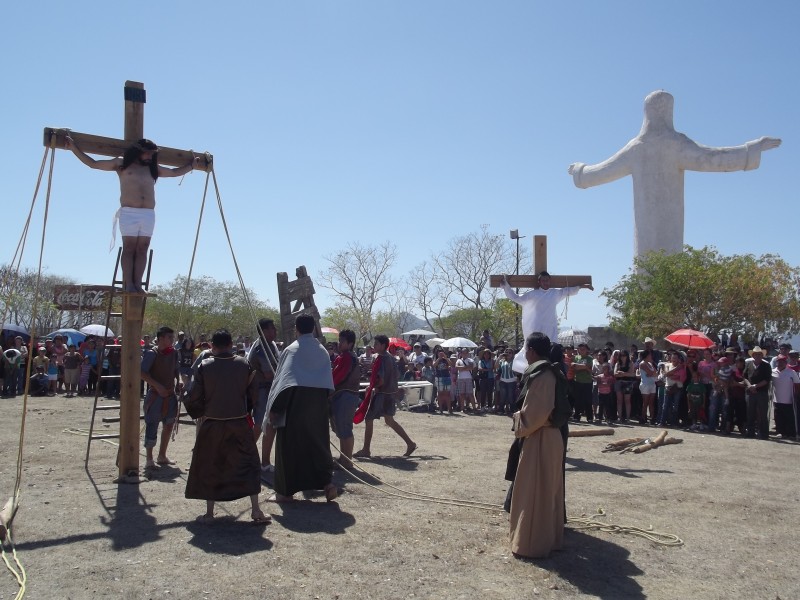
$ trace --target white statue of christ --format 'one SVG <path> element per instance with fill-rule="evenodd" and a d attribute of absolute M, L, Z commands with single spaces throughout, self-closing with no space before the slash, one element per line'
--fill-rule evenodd
<path fill-rule="evenodd" d="M 574 162 L 568 169 L 577 188 L 585 188 L 610 182 L 632 174 L 634 197 L 634 255 L 640 257 L 651 251 L 681 252 L 683 248 L 684 224 L 684 174 L 686 170 L 716 172 L 758 169 L 763 151 L 778 147 L 781 143 L 781 139 L 765 137 L 735 147 L 708 147 L 697 143 L 673 128 L 674 97 L 665 91 L 654 91 L 645 98 L 644 119 L 640 133 L 613 156 L 601 163 L 594 165 Z"/>

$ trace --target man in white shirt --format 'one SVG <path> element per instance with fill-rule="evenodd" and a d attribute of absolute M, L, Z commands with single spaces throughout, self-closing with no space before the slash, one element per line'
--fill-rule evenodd
<path fill-rule="evenodd" d="M 464 413 L 467 407 L 471 410 L 475 405 L 474 385 L 473 380 L 472 371 L 474 367 L 474 362 L 469 356 L 469 351 L 466 349 L 462 349 L 456 362 L 457 378 L 457 390 L 460 410 Z"/>
<path fill-rule="evenodd" d="M 420 366 L 424 365 L 424 361 L 429 356 L 424 352 L 422 350 L 421 344 L 418 342 L 413 345 L 413 351 L 409 357 L 409 362 L 414 365 L 419 364 Z"/>
<path fill-rule="evenodd" d="M 550 288 L 550 274 L 546 271 L 541 271 L 538 275 L 539 288 L 530 290 L 521 295 L 516 294 L 509 284 L 504 274 L 502 287 L 508 299 L 522 306 L 522 327 L 525 340 L 532 332 L 540 332 L 546 335 L 552 340 L 556 340 L 558 333 L 557 305 L 563 300 L 578 293 L 582 289 L 594 290 L 590 284 L 561 288 Z M 513 364 L 513 371 L 523 373 L 527 368 L 524 347 L 516 355 Z"/>
<path fill-rule="evenodd" d="M 797 408 L 794 402 L 800 392 L 800 375 L 793 370 L 787 368 L 787 356 L 781 354 L 776 357 L 776 366 L 772 371 L 772 385 L 774 408 L 774 416 L 777 433 L 784 438 L 795 438 L 797 430 Z"/>

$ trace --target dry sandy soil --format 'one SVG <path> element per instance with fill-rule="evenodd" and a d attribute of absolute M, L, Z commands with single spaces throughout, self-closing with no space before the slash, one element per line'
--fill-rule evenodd
<path fill-rule="evenodd" d="M 12 533 L 28 577 L 27 598 L 343 598 L 689 598 L 800 599 L 800 554 L 795 543 L 800 526 L 799 446 L 794 443 L 684 433 L 685 442 L 636 456 L 601 453 L 609 438 L 572 438 L 568 452 L 567 505 L 569 516 L 589 515 L 602 506 L 610 523 L 649 527 L 681 537 L 684 547 L 663 547 L 636 536 L 567 530 L 564 549 L 545 560 L 519 561 L 508 552 L 508 516 L 500 510 L 484 510 L 390 497 L 339 472 L 334 476 L 343 493 L 335 504 L 316 496 L 286 507 L 265 501 L 271 491 L 265 486 L 261 505 L 275 517 L 269 527 L 250 524 L 248 500 L 218 505 L 219 521 L 210 526 L 194 523 L 205 507 L 182 496 L 195 431 L 184 424 L 170 450 L 180 469 L 163 469 L 141 485 L 114 485 L 116 448 L 101 441 L 93 444 L 88 472 L 82 467 L 86 438 L 65 430 L 88 427 L 91 399 L 31 398 L 26 432 L 21 502 Z M 360 463 L 379 479 L 413 492 L 501 504 L 508 485 L 503 479 L 507 449 L 511 440 L 509 419 L 498 416 L 442 416 L 401 412 L 398 418 L 420 446 L 411 459 L 399 457 L 405 446 L 390 430 L 377 425 L 373 460 Z M 9 497 L 13 484 L 22 399 L 0 399 L 0 498 Z M 0 580 L 0 598 L 13 598 L 18 588 L 9 571 Z M 652 428 L 618 427 L 616 438 L 655 433 Z M 364 431 L 356 429 L 357 444 Z"/>

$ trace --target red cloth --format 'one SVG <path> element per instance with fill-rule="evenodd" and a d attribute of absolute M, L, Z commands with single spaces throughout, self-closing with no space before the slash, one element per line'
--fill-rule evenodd
<path fill-rule="evenodd" d="M 373 360 L 370 378 L 370 381 L 363 400 L 356 411 L 353 418 L 353 423 L 356 424 L 363 422 L 370 406 L 372 395 L 380 373 L 383 356 L 379 355 Z"/>
<path fill-rule="evenodd" d="M 336 356 L 338 357 L 334 360 L 333 369 L 333 382 L 335 386 L 337 386 L 344 382 L 350 374 L 352 367 L 352 356 L 350 352 L 344 352 Z"/>

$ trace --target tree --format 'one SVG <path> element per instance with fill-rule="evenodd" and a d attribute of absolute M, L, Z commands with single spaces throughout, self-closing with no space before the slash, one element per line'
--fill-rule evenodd
<path fill-rule="evenodd" d="M 485 327 L 486 310 L 493 311 L 498 298 L 498 290 L 489 286 L 489 276 L 495 274 L 514 273 L 516 268 L 516 248 L 511 239 L 499 234 L 491 234 L 488 225 L 482 225 L 477 232 L 451 238 L 444 252 L 431 254 L 429 260 L 418 265 L 409 275 L 409 292 L 431 328 L 441 331 L 446 338 L 456 334 L 476 339 Z M 529 261 L 529 252 L 521 247 L 520 258 L 523 272 Z"/>
<path fill-rule="evenodd" d="M 182 309 L 187 278 L 179 275 L 169 283 L 156 286 L 152 289 L 156 297 L 148 299 L 143 329 L 151 332 L 163 325 L 182 330 L 191 338 L 197 339 L 201 333 L 209 334 L 220 328 L 228 329 L 234 337 L 244 334 L 255 336 L 256 327 L 254 319 L 246 303 L 240 286 L 233 282 L 221 282 L 207 276 L 192 279 L 185 305 Z M 278 311 L 259 300 L 253 291 L 247 290 L 254 310 L 256 319 L 264 317 L 273 319 L 280 328 L 280 320 Z"/>
<path fill-rule="evenodd" d="M 413 304 L 422 311 L 423 317 L 430 329 L 442 332 L 445 336 L 447 330 L 444 319 L 448 311 L 452 289 L 439 274 L 438 266 L 429 262 L 425 261 L 409 272 L 408 279 L 408 292 Z"/>
<path fill-rule="evenodd" d="M 367 336 L 371 338 L 373 334 L 373 312 L 378 304 L 389 301 L 396 293 L 396 283 L 390 272 L 396 259 L 397 247 L 389 241 L 376 246 L 363 246 L 357 242 L 350 242 L 346 248 L 333 255 L 325 257 L 330 266 L 321 273 L 321 285 L 333 291 L 337 298 L 337 306 L 343 305 L 353 310 L 347 316 L 353 319 L 353 329 L 359 337 Z"/>
<path fill-rule="evenodd" d="M 651 253 L 635 259 L 634 268 L 613 287 L 602 292 L 611 310 L 611 326 L 631 336 L 663 337 L 675 329 L 686 327 L 706 332 L 716 332 L 728 328 L 752 340 L 760 335 L 777 336 L 800 333 L 800 269 L 790 266 L 778 256 L 769 254 L 758 257 L 751 255 L 722 256 L 712 247 L 696 249 L 686 245 L 684 252 L 670 255 L 663 252 Z"/>
<path fill-rule="evenodd" d="M 59 276 L 42 273 L 37 294 L 37 271 L 33 269 L 21 269 L 15 283 L 14 269 L 4 265 L 0 270 L 0 304 L 4 323 L 10 323 L 23 326 L 36 335 L 41 336 L 70 323 L 63 322 L 65 316 L 54 303 L 54 286 L 75 284 L 72 280 Z M 36 314 L 35 323 L 33 319 L 34 305 Z"/>

